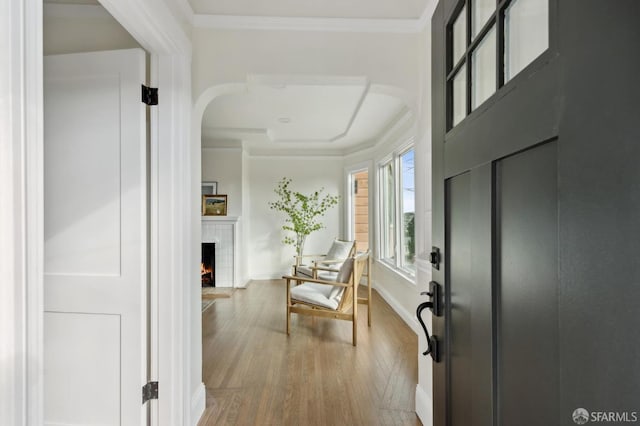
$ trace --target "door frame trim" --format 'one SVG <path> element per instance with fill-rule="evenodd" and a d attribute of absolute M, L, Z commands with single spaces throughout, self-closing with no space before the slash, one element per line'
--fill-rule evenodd
<path fill-rule="evenodd" d="M 3 136 L 1 147 L 5 163 L 0 170 L 0 190 L 11 202 L 0 205 L 0 230 L 13 237 L 1 244 L 0 270 L 9 283 L 0 298 L 0 331 L 2 346 L 9 351 L 2 354 L 3 366 L 0 394 L 0 424 L 39 425 L 43 423 L 43 234 L 43 71 L 42 20 L 43 6 L 41 0 L 26 0 L 22 2 L 4 2 L 0 15 L 3 36 L 0 51 L 6 70 L 0 78 L 0 98 L 9 100 L 0 109 L 0 132 Z M 152 1 L 101 0 L 102 4 L 115 18 L 152 56 L 152 75 L 159 76 L 161 102 L 156 113 L 158 119 L 151 136 L 152 146 L 157 147 L 156 173 L 151 176 L 157 202 L 151 221 L 161 226 L 151 230 L 152 250 L 158 254 L 152 285 L 152 311 L 156 320 L 157 341 L 155 345 L 157 377 L 164 389 L 152 419 L 153 424 L 194 424 L 199 420 L 191 414 L 191 341 L 187 327 L 190 307 L 179 283 L 192 278 L 189 269 L 189 229 L 191 225 L 187 210 L 191 165 L 189 153 L 191 100 L 190 78 L 191 42 L 177 19 L 164 4 Z M 183 347 L 183 351 L 173 351 L 174 347 Z"/>

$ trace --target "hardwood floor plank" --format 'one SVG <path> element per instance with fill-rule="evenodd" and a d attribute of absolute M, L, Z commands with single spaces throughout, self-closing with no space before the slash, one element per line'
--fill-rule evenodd
<path fill-rule="evenodd" d="M 372 327 L 367 327 L 366 305 L 359 305 L 358 332 L 358 347 L 351 346 L 351 322 L 292 314 L 290 337 L 285 334 L 286 319 L 283 280 L 253 281 L 246 290 L 236 290 L 229 299 L 220 299 L 203 313 L 203 375 L 207 392 L 207 408 L 198 426 L 229 425 L 421 425 L 414 412 L 417 377 L 417 336 L 374 291 Z"/>

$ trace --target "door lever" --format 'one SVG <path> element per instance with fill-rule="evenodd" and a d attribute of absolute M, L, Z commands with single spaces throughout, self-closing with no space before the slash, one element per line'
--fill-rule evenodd
<path fill-rule="evenodd" d="M 430 336 L 421 315 L 423 310 L 428 308 L 432 308 L 434 304 L 430 301 L 422 303 L 418 305 L 416 313 L 419 322 L 422 327 L 427 339 L 428 346 L 427 350 L 423 352 L 423 356 L 424 355 L 430 354 L 435 362 L 439 362 L 439 352 L 438 341 L 436 336 Z M 420 294 L 427 294 L 425 292 Z"/>

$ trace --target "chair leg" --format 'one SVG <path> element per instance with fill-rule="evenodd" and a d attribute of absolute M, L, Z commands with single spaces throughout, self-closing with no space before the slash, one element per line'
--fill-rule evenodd
<path fill-rule="evenodd" d="M 352 342 L 353 346 L 357 346 L 357 320 L 358 300 L 357 293 L 358 287 L 356 284 L 354 287 L 353 313 L 352 318 L 352 325 L 353 329 L 352 334 Z"/>
<path fill-rule="evenodd" d="M 354 317 L 352 321 L 353 330 L 352 331 L 352 342 L 353 346 L 356 346 L 357 344 L 357 319 Z"/>
<path fill-rule="evenodd" d="M 290 291 L 290 280 L 287 279 L 286 282 L 286 333 L 288 337 L 290 334 L 290 308 L 291 304 Z"/>
<path fill-rule="evenodd" d="M 290 307 L 291 306 L 287 305 L 287 312 L 286 329 L 286 333 L 288 337 L 290 334 Z"/>
<path fill-rule="evenodd" d="M 372 311 L 371 313 L 372 307 L 372 301 L 371 292 L 371 288 L 369 285 L 368 290 L 367 308 L 368 314 L 367 312 L 368 318 L 368 326 L 371 327 L 371 323 Z"/>

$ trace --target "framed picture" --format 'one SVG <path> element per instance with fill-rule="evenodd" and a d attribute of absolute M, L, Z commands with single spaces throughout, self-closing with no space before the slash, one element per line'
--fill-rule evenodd
<path fill-rule="evenodd" d="M 201 189 L 201 195 L 213 195 L 217 194 L 217 188 L 218 182 L 202 182 Z"/>
<path fill-rule="evenodd" d="M 202 214 L 205 216 L 227 216 L 227 195 L 202 195 Z"/>

